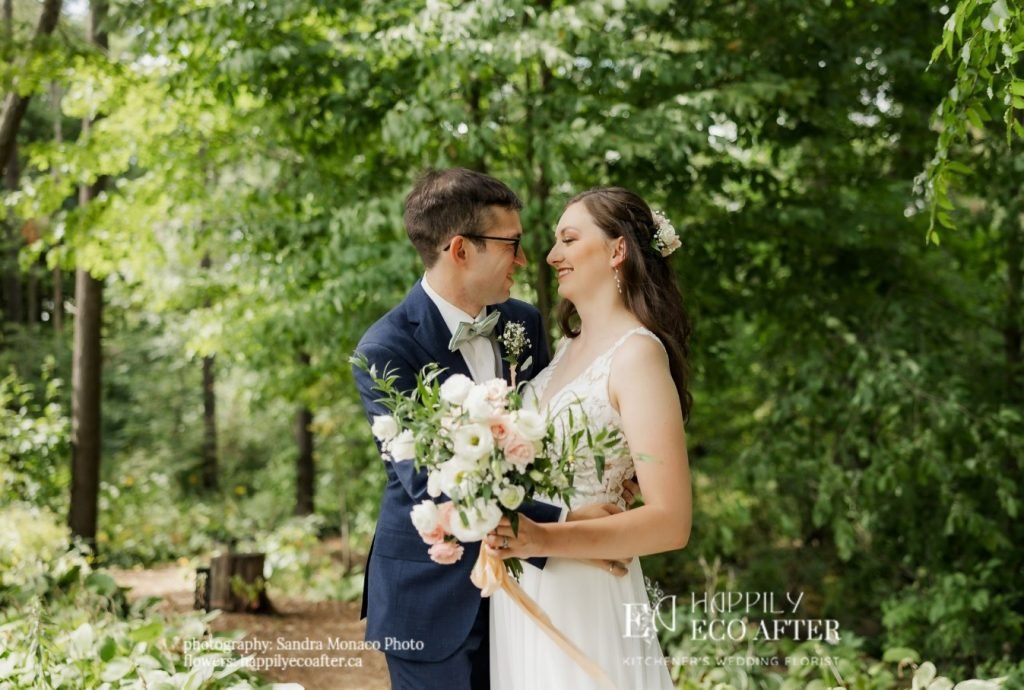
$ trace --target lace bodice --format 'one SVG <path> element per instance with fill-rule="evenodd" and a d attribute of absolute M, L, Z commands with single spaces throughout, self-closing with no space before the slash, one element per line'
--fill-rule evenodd
<path fill-rule="evenodd" d="M 622 430 L 620 415 L 611 403 L 607 390 L 613 356 L 625 341 L 635 335 L 642 334 L 661 342 L 654 333 L 642 326 L 626 332 L 604 353 L 596 358 L 588 367 L 546 401 L 546 410 L 539 410 L 551 414 L 558 429 L 567 429 L 570 410 L 577 419 L 580 411 L 584 412 L 589 427 L 594 430 L 612 427 Z M 625 509 L 621 496 L 623 482 L 635 475 L 634 463 L 624 438 L 620 444 L 620 451 L 609 454 L 606 458 L 603 477 L 599 481 L 593 456 L 587 452 L 578 455 L 573 484 L 575 491 L 572 501 L 572 507 L 598 503 L 613 503 Z M 553 361 L 526 386 L 526 398 L 528 403 L 536 408 L 544 397 L 552 376 L 566 352 L 569 340 L 563 337 L 558 343 Z"/>

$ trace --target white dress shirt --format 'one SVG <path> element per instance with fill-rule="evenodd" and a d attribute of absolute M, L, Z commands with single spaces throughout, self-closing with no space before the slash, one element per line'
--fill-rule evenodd
<path fill-rule="evenodd" d="M 497 377 L 501 377 L 496 351 L 492 340 L 477 335 L 461 345 L 458 350 L 467 364 L 473 380 L 478 383 Z M 453 335 L 461 322 L 471 322 L 484 318 L 487 313 L 486 307 L 475 317 L 468 314 L 443 298 L 432 288 L 424 274 L 421 284 L 427 295 L 438 309 L 449 331 Z"/>

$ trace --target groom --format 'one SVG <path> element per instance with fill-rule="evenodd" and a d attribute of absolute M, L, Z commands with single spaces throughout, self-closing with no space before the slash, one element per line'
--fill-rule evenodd
<path fill-rule="evenodd" d="M 445 369 L 442 378 L 461 372 L 478 382 L 510 374 L 493 339 L 509 321 L 525 324 L 530 342 L 530 367 L 517 374 L 520 381 L 530 379 L 550 363 L 540 314 L 532 305 L 509 298 L 515 272 L 526 264 L 519 213 L 523 203 L 506 185 L 486 174 L 455 168 L 426 172 L 405 200 L 405 229 L 426 268 L 424 278 L 414 285 L 402 303 L 386 314 L 365 333 L 356 349 L 382 374 L 387 368 L 398 376 L 397 389 L 413 390 L 417 371 L 433 361 Z M 367 618 L 366 640 L 378 642 L 385 653 L 393 690 L 448 688 L 455 690 L 483 690 L 489 687 L 488 603 L 469 579 L 481 544 L 467 542 L 461 561 L 449 566 L 434 563 L 410 519 L 411 508 L 427 497 L 425 472 L 416 472 L 413 461 L 385 462 L 387 481 L 365 575 L 362 616 Z M 378 401 L 371 377 L 359 367 L 352 368 L 368 419 L 389 413 Z M 560 507 L 535 502 L 519 509 L 535 521 L 550 522 L 562 519 Z M 583 519 L 600 515 L 589 510 L 570 513 L 565 519 Z M 529 561 L 543 568 L 543 558 Z M 591 506 L 599 510 L 611 510 L 610 506 Z"/>
<path fill-rule="evenodd" d="M 526 264 L 519 213 L 523 205 L 514 192 L 498 180 L 480 173 L 458 168 L 428 172 L 420 178 L 406 199 L 404 219 L 408 235 L 427 271 L 402 302 L 366 331 L 357 348 L 378 371 L 395 370 L 398 390 L 413 390 L 417 371 L 433 361 L 445 369 L 444 378 L 460 372 L 478 382 L 510 374 L 491 335 L 498 335 L 508 322 L 524 323 L 533 349 L 520 358 L 532 357 L 532 365 L 518 376 L 526 381 L 548 364 L 549 356 L 539 311 L 524 302 L 509 299 L 515 271 Z M 410 519 L 411 508 L 427 497 L 425 472 L 416 472 L 412 461 L 386 462 L 387 482 L 365 576 L 362 614 L 367 618 L 366 639 L 378 642 L 386 657 L 393 690 L 446 687 L 456 690 L 479 690 L 489 687 L 488 603 L 469 579 L 480 543 L 467 543 L 461 561 L 449 566 L 434 564 Z M 367 372 L 353 368 L 357 386 L 368 417 L 387 414 Z M 535 520 L 549 522 L 560 519 L 561 508 L 537 502 L 522 511 Z M 470 324 L 456 339 L 460 323 Z"/>

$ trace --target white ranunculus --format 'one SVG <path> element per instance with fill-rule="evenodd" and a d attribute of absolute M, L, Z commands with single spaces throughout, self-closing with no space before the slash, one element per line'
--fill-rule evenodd
<path fill-rule="evenodd" d="M 443 491 L 441 487 L 441 472 L 438 470 L 433 470 L 428 474 L 427 489 L 427 494 L 433 498 L 436 498 L 442 495 Z"/>
<path fill-rule="evenodd" d="M 455 374 L 447 379 L 440 387 L 439 392 L 441 399 L 454 405 L 461 405 L 474 386 L 473 381 L 467 376 L 460 374 Z"/>
<path fill-rule="evenodd" d="M 456 456 L 474 462 L 491 453 L 494 447 L 493 437 L 489 428 L 479 424 L 468 424 L 456 430 L 453 435 L 454 443 L 454 452 Z"/>
<path fill-rule="evenodd" d="M 544 416 L 536 412 L 529 410 L 520 410 L 513 414 L 513 422 L 516 428 L 522 436 L 531 441 L 537 441 L 542 440 L 547 432 L 547 422 Z"/>
<path fill-rule="evenodd" d="M 416 456 L 415 440 L 412 431 L 407 429 L 403 431 L 399 434 L 387 444 L 387 450 L 394 461 L 409 460 L 414 460 Z"/>
<path fill-rule="evenodd" d="M 440 512 L 438 506 L 432 501 L 428 500 L 424 500 L 412 508 L 411 517 L 413 523 L 418 532 L 427 533 L 434 531 L 438 527 L 440 520 Z"/>
<path fill-rule="evenodd" d="M 385 442 L 394 438 L 399 432 L 397 423 L 393 417 L 389 415 L 378 415 L 373 418 L 372 431 L 373 435 L 378 439 Z"/>
<path fill-rule="evenodd" d="M 483 385 L 475 385 L 468 393 L 463 403 L 463 407 L 467 412 L 471 420 L 480 422 L 489 420 L 500 413 L 500 409 L 495 406 L 489 396 L 488 389 Z"/>
<path fill-rule="evenodd" d="M 525 496 L 525 489 L 520 486 L 510 485 L 503 488 L 498 495 L 499 502 L 508 510 L 514 510 L 518 508 L 523 501 Z"/>
<path fill-rule="evenodd" d="M 472 505 L 467 507 L 462 511 L 468 521 L 468 525 L 463 523 L 459 513 L 452 514 L 451 523 L 451 532 L 460 542 L 473 542 L 480 541 L 491 531 L 496 528 L 501 518 L 502 514 L 500 509 L 496 502 L 479 499 Z"/>

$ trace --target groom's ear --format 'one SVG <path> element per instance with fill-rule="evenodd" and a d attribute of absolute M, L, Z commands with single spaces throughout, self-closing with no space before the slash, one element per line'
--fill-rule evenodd
<path fill-rule="evenodd" d="M 463 263 L 466 260 L 467 256 L 465 245 L 465 239 L 460 235 L 456 235 L 452 239 L 448 248 L 444 253 L 450 256 L 454 263 L 459 264 Z"/>

